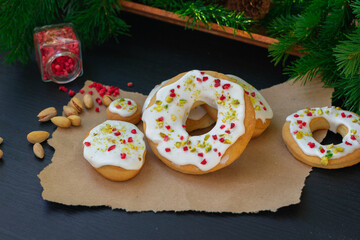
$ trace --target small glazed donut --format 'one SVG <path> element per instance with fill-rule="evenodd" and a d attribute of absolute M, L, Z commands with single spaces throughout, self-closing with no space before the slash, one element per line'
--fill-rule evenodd
<path fill-rule="evenodd" d="M 85 159 L 91 164 L 94 169 L 107 179 L 114 181 L 124 181 L 132 178 L 138 174 L 144 164 L 146 152 L 146 147 L 143 133 L 134 125 L 130 123 L 121 121 L 108 120 L 94 128 L 88 133 L 83 142 L 84 150 L 83 154 Z"/>
<path fill-rule="evenodd" d="M 293 114 L 287 117 L 282 130 L 282 137 L 287 147 L 295 158 L 311 166 L 315 167 L 331 169 L 341 168 L 354 165 L 360 162 L 360 117 L 354 113 L 333 107 L 324 107 L 320 108 L 313 108 L 300 110 Z M 312 132 L 321 129 L 329 129 L 342 135 L 343 139 L 342 143 L 336 145 L 332 144 L 328 145 L 323 145 L 317 142 L 312 136 Z"/>
<path fill-rule="evenodd" d="M 110 104 L 106 110 L 108 120 L 116 120 L 125 121 L 131 123 L 136 124 L 140 121 L 141 115 L 141 110 L 139 106 L 134 100 L 127 98 L 122 98 L 114 100 L 111 104 Z"/>
<path fill-rule="evenodd" d="M 260 94 L 258 90 L 248 83 L 242 79 L 238 77 L 233 75 L 227 74 L 231 79 L 235 80 L 238 84 L 244 88 L 244 92 L 248 95 L 253 106 L 255 110 L 256 126 L 252 138 L 254 138 L 262 134 L 267 128 L 270 124 L 273 117 L 273 113 L 270 106 L 264 97 Z M 217 116 L 217 112 L 216 108 L 214 108 L 208 105 L 203 105 L 209 115 L 215 120 Z"/>
<path fill-rule="evenodd" d="M 207 113 L 202 106 L 197 106 L 191 110 L 188 117 L 186 121 L 186 129 L 189 133 L 190 132 L 208 127 L 215 123 L 215 122 Z M 155 86 L 151 91 L 146 99 L 144 104 L 143 107 L 142 111 L 143 113 L 149 104 L 152 98 L 160 88 L 161 87 L 169 81 L 170 80 L 166 80 L 161 83 Z"/>
<path fill-rule="evenodd" d="M 167 83 L 159 89 L 155 95 L 151 100 L 148 107 L 144 112 L 142 117 L 145 133 L 150 146 L 155 154 L 167 165 L 173 169 L 184 173 L 193 174 L 204 174 L 218 170 L 230 164 L 239 157 L 249 142 L 255 128 L 255 113 L 248 97 L 244 92 L 242 87 L 235 83 L 227 76 L 216 72 L 208 71 L 202 72 L 195 70 L 189 72 L 180 74 L 173 78 Z M 213 128 L 208 132 L 202 135 L 194 136 L 190 136 L 186 130 L 185 120 L 195 102 L 204 102 L 218 107 L 219 111 L 218 120 Z"/>

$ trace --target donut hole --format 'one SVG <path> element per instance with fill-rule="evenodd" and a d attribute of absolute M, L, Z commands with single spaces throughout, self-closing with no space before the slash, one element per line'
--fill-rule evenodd
<path fill-rule="evenodd" d="M 214 128 L 215 124 L 215 123 L 210 126 L 206 128 L 200 129 L 195 130 L 190 132 L 187 131 L 190 136 L 197 136 L 205 134 L 209 132 Z"/>
<path fill-rule="evenodd" d="M 343 124 L 339 125 L 336 131 L 336 132 L 331 131 L 329 122 L 324 118 L 319 117 L 321 118 L 316 118 L 311 121 L 310 124 L 310 128 L 312 133 L 315 140 L 321 144 L 326 145 L 331 144 L 335 144 L 335 145 L 340 143 L 343 141 L 343 137 L 348 133 L 348 128 L 344 125 Z"/>

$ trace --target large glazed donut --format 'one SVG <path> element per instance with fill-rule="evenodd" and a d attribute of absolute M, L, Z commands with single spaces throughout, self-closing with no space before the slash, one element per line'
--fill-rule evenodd
<path fill-rule="evenodd" d="M 143 133 L 134 125 L 130 123 L 120 121 L 108 120 L 94 128 L 88 133 L 83 142 L 84 148 L 84 158 L 91 164 L 94 169 L 106 178 L 113 181 L 124 181 L 132 178 L 140 172 L 145 160 L 146 148 Z"/>
<path fill-rule="evenodd" d="M 189 72 L 181 74 L 173 78 L 166 84 L 160 88 L 150 102 L 142 117 L 145 133 L 150 146 L 155 154 L 168 166 L 180 172 L 192 174 L 203 174 L 215 171 L 224 167 L 230 164 L 241 155 L 252 135 L 255 127 L 255 113 L 248 97 L 244 92 L 242 87 L 235 83 L 227 76 L 219 73 L 208 71 L 202 72 L 194 70 Z M 217 106 L 219 111 L 218 116 L 218 120 L 214 127 L 208 133 L 197 136 L 189 136 L 186 130 L 185 122 L 192 106 L 197 102 L 204 102 L 208 104 Z"/>
<path fill-rule="evenodd" d="M 186 130 L 189 132 L 209 127 L 216 122 L 210 117 L 202 106 L 198 106 L 194 108 L 190 111 L 190 112 L 186 122 Z M 170 80 L 166 80 L 161 83 L 155 86 L 150 92 L 144 103 L 142 111 L 144 112 L 144 111 L 147 107 L 149 105 L 150 101 L 156 93 L 160 88 L 161 87 L 169 81 Z"/>
<path fill-rule="evenodd" d="M 228 76 L 235 81 L 244 88 L 244 92 L 248 95 L 253 106 L 255 110 L 255 115 L 256 121 L 255 130 L 253 134 L 252 139 L 262 134 L 267 128 L 270 125 L 273 114 L 272 110 L 270 106 L 264 97 L 260 94 L 258 90 L 248 83 L 242 79 L 236 76 L 228 74 Z M 217 112 L 216 108 L 214 108 L 208 105 L 203 105 L 209 115 L 215 120 L 217 116 Z"/>
<path fill-rule="evenodd" d="M 360 160 L 360 117 L 352 112 L 341 110 L 340 108 L 330 107 L 325 107 L 321 108 L 315 108 L 299 110 L 299 111 L 287 117 L 282 132 L 283 139 L 287 147 L 295 158 L 311 166 L 315 167 L 331 169 L 341 168 L 357 164 Z M 332 144 L 328 145 L 323 145 L 317 142 L 312 136 L 312 132 L 321 129 L 329 129 L 342 135 L 343 139 L 342 143 L 336 145 Z"/>

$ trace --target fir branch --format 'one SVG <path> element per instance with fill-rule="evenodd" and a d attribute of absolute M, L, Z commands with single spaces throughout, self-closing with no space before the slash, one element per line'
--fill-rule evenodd
<path fill-rule="evenodd" d="M 346 77 L 344 78 L 351 78 L 356 75 L 360 73 L 360 29 L 356 29 L 358 30 L 347 36 L 348 39 L 340 42 L 334 49 L 338 71 Z"/>
<path fill-rule="evenodd" d="M 221 26 L 226 26 L 234 28 L 234 34 L 240 29 L 246 31 L 249 26 L 255 21 L 242 15 L 244 13 L 238 13 L 234 11 L 231 11 L 216 3 L 218 1 L 212 0 L 197 0 L 193 1 L 189 0 L 139 0 L 138 2 L 151 6 L 160 8 L 165 10 L 174 12 L 180 15 L 184 18 L 189 17 L 186 26 L 187 28 L 194 29 L 201 22 L 208 28 L 210 29 L 210 24 L 215 23 Z"/>
<path fill-rule="evenodd" d="M 80 38 L 84 45 L 90 45 L 94 43 L 101 43 L 107 40 L 111 37 L 117 37 L 121 34 L 127 34 L 129 27 L 124 21 L 119 18 L 120 4 L 117 0 L 89 0 L 85 1 L 67 0 L 62 1 L 50 0 L 2 0 L 0 3 L 0 52 L 4 52 L 8 53 L 4 60 L 6 64 L 19 61 L 24 64 L 29 61 L 34 46 L 33 39 L 33 29 L 37 26 L 47 25 L 73 21 L 76 31 L 79 32 Z"/>

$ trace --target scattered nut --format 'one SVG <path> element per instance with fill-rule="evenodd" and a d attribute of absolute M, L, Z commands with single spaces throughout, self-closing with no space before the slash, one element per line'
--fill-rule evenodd
<path fill-rule="evenodd" d="M 46 140 L 50 135 L 48 132 L 44 131 L 34 131 L 30 132 L 27 136 L 27 139 L 29 142 L 34 144 L 35 143 L 40 143 Z"/>
<path fill-rule="evenodd" d="M 113 97 L 109 95 L 105 95 L 103 98 L 103 103 L 106 107 L 110 105 L 113 100 L 114 102 L 114 98 Z"/>
<path fill-rule="evenodd" d="M 83 98 L 84 104 L 87 109 L 91 109 L 93 106 L 94 105 L 92 96 L 89 94 L 85 94 Z"/>
<path fill-rule="evenodd" d="M 60 127 L 65 128 L 69 128 L 71 125 L 71 121 L 67 118 L 62 116 L 59 116 L 51 118 L 51 122 L 57 126 Z"/>
<path fill-rule="evenodd" d="M 73 97 L 70 101 L 70 106 L 71 106 L 75 109 L 80 113 L 83 109 L 83 105 L 81 101 L 76 97 Z"/>
<path fill-rule="evenodd" d="M 40 122 L 43 122 L 48 121 L 53 117 L 57 115 L 57 111 L 54 107 L 51 107 L 47 108 L 41 111 L 37 116 L 38 117 Z"/>
<path fill-rule="evenodd" d="M 78 115 L 77 109 L 76 111 L 73 107 L 69 106 L 63 106 L 63 110 L 65 115 L 68 116 L 74 115 Z"/>
<path fill-rule="evenodd" d="M 40 159 L 44 158 L 44 150 L 41 144 L 39 143 L 35 143 L 33 146 L 33 151 L 36 157 L 40 158 Z"/>
<path fill-rule="evenodd" d="M 71 125 L 76 126 L 80 126 L 81 124 L 81 117 L 80 117 L 76 115 L 70 115 L 72 116 L 68 116 L 68 118 L 71 122 Z"/>
<path fill-rule="evenodd" d="M 3 152 L 0 148 L 0 159 L 1 159 L 3 155 Z"/>
<path fill-rule="evenodd" d="M 2 136 L 1 138 L 0 136 L 0 144 L 2 144 L 3 140 Z"/>

